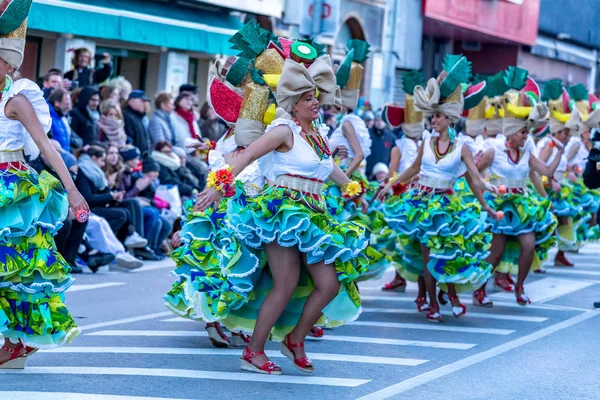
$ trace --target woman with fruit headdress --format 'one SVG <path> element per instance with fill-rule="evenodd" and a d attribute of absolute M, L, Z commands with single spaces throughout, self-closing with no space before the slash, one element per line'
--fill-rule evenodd
<path fill-rule="evenodd" d="M 25 0 L 0 1 L 0 132 L 0 218 L 3 222 L 0 232 L 0 334 L 5 340 L 0 352 L 0 368 L 17 369 L 24 368 L 26 359 L 40 348 L 53 348 L 69 343 L 80 333 L 64 303 L 64 293 L 74 282 L 69 273 L 72 268 L 57 251 L 53 237 L 69 214 L 69 206 L 79 222 L 86 222 L 90 208 L 76 188 L 68 170 L 46 135 L 52 122 L 47 104 L 38 85 L 26 79 L 13 80 L 13 76 L 22 63 L 25 45 L 26 19 L 32 2 Z M 38 175 L 26 162 L 26 156 L 33 160 L 41 154 L 57 173 L 64 185 L 45 171 Z"/>
<path fill-rule="evenodd" d="M 519 68 L 510 67 L 505 73 L 509 89 L 503 97 L 504 107 L 504 115 L 502 135 L 486 141 L 483 155 L 477 164 L 480 171 L 488 170 L 492 184 L 498 187 L 498 193 L 487 193 L 485 197 L 487 201 L 496 211 L 500 218 L 496 219 L 488 217 L 486 223 L 493 235 L 490 256 L 485 260 L 497 268 L 503 261 L 503 265 L 510 265 L 511 269 L 502 272 L 518 274 L 515 291 L 517 303 L 521 305 L 530 304 L 529 298 L 524 294 L 523 284 L 533 264 L 534 256 L 543 260 L 552 244 L 553 231 L 557 224 L 550 211 L 550 201 L 529 192 L 526 187 L 531 170 L 547 176 L 552 176 L 558 165 L 559 160 L 554 161 L 548 166 L 533 155 L 534 145 L 529 136 L 531 131 L 545 121 L 547 108 L 543 102 L 535 102 L 522 91 L 527 79 L 527 71 Z M 494 303 L 486 296 L 485 284 L 473 293 L 473 304 L 490 308 Z M 508 242 L 515 242 L 513 246 L 508 246 Z"/>
<path fill-rule="evenodd" d="M 415 71 L 407 71 L 402 74 L 402 84 L 405 95 L 405 105 L 403 109 L 403 118 L 402 127 L 403 137 L 397 140 L 391 152 L 390 171 L 390 180 L 407 170 L 416 160 L 424 131 L 423 112 L 415 110 L 414 87 L 424 85 L 424 79 L 422 73 Z M 418 311 L 430 311 L 426 296 L 426 289 L 422 266 L 423 262 L 419 242 L 398 234 L 394 230 L 396 244 L 392 258 L 396 271 L 396 275 L 392 281 L 383 286 L 382 290 L 405 292 L 407 280 L 418 283 L 418 293 L 415 301 Z M 408 184 L 398 183 L 392 187 L 392 193 L 385 203 L 394 203 L 403 195 L 409 187 L 415 186 L 419 178 L 415 177 Z"/>
<path fill-rule="evenodd" d="M 562 147 L 566 146 L 572 134 L 579 137 L 583 128 L 583 120 L 580 112 L 576 106 L 569 112 L 567 93 L 564 89 L 560 80 L 551 80 L 544 85 L 544 96 L 547 100 L 550 116 L 550 137 L 545 137 L 538 142 L 536 146 L 537 157 L 548 165 L 559 157 L 559 163 L 554 175 L 544 180 L 549 197 L 553 204 L 553 213 L 557 217 L 559 225 L 557 229 L 558 251 L 554 260 L 555 266 L 573 267 L 573 265 L 566 257 L 563 252 L 576 249 L 576 242 L 574 220 L 582 211 L 579 200 L 574 197 L 573 189 L 565 180 L 567 173 L 568 162 Z"/>
<path fill-rule="evenodd" d="M 572 186 L 575 198 L 579 199 L 579 204 L 582 208 L 582 212 L 575 217 L 574 223 L 576 227 L 576 248 L 580 248 L 586 241 L 595 241 L 600 239 L 600 232 L 597 219 L 597 213 L 600 206 L 600 189 L 591 190 L 587 188 L 583 182 L 582 176 L 592 144 L 590 137 L 590 131 L 595 128 L 599 128 L 600 118 L 600 102 L 594 96 L 590 95 L 584 85 L 579 84 L 569 88 L 571 101 L 580 112 L 583 120 L 581 136 L 573 135 L 566 146 L 565 152 L 568 163 L 568 185 Z"/>
<path fill-rule="evenodd" d="M 251 104 L 266 104 L 268 98 L 261 97 L 264 88 L 274 87 L 277 105 L 293 118 L 276 118 L 263 133 L 253 129 L 256 123 L 244 122 L 246 128 L 238 130 L 240 119 L 258 122 L 265 107 L 255 107 L 240 113 L 234 135 L 238 144 L 247 146 L 246 150 L 224 157 L 228 165 L 215 172 L 215 178 L 198 197 L 197 210 L 203 210 L 227 196 L 226 223 L 234 238 L 246 247 L 265 251 L 269 266 L 260 265 L 244 274 L 229 275 L 227 269 L 199 279 L 199 297 L 217 303 L 217 307 L 205 310 L 229 329 L 252 332 L 252 337 L 241 358 L 241 369 L 264 374 L 282 374 L 282 369 L 265 356 L 264 347 L 267 339 L 282 340 L 281 351 L 303 372 L 313 372 L 315 368 L 304 352 L 304 339 L 317 321 L 327 326 L 337 326 L 356 318 L 360 310 L 360 299 L 353 281 L 366 270 L 367 261 L 362 252 L 368 243 L 362 227 L 353 223 L 339 223 L 327 212 L 322 196 L 322 181 L 329 179 L 344 187 L 344 192 L 351 196 L 360 196 L 363 191 L 359 183 L 352 181 L 334 164 L 326 137 L 312 124 L 319 116 L 319 97 L 334 97 L 336 89 L 334 73 L 328 55 L 320 56 L 311 43 L 297 42 L 282 44 L 285 61 L 281 74 L 252 74 L 253 83 L 246 87 L 244 97 L 255 100 Z M 254 197 L 247 196 L 242 190 L 231 190 L 239 173 L 256 160 L 260 160 L 261 169 L 272 185 Z"/>
<path fill-rule="evenodd" d="M 436 283 L 450 294 L 453 315 L 458 319 L 466 314 L 466 307 L 459 302 L 457 291 L 467 291 L 479 286 L 489 278 L 492 267 L 482 260 L 487 256 L 491 237 L 480 218 L 481 209 L 496 217 L 495 211 L 489 207 L 483 198 L 483 189 L 494 190 L 481 179 L 474 162 L 472 150 L 468 147 L 471 142 L 458 138 L 452 125 L 458 121 L 462 112 L 464 102 L 462 84 L 469 80 L 471 68 L 470 63 L 460 55 L 447 55 L 443 64 L 444 70 L 437 80 L 432 77 L 425 88 L 418 86 L 414 89 L 415 110 L 432 115 L 432 134 L 424 134 L 416 160 L 408 169 L 390 182 L 382 192 L 383 197 L 395 184 L 408 182 L 419 173 L 418 184 L 404 193 L 396 202 L 386 204 L 385 209 L 388 223 L 402 236 L 409 238 L 417 238 L 424 262 L 423 272 L 429 297 L 430 310 L 426 317 L 431 322 L 441 322 L 442 318 L 436 294 Z M 479 203 L 465 203 L 453 190 L 456 180 L 464 174 L 468 170 L 468 182 Z"/>

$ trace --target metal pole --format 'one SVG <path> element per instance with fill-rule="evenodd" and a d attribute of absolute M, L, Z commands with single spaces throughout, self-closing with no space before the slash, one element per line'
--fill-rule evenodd
<path fill-rule="evenodd" d="M 316 37 L 321 33 L 322 25 L 323 3 L 324 0 L 313 0 L 312 24 L 312 36 Z"/>

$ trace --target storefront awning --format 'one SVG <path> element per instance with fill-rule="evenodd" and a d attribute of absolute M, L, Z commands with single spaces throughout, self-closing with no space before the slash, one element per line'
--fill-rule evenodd
<path fill-rule="evenodd" d="M 29 17 L 29 28 L 45 31 L 143 44 L 211 54 L 231 54 L 229 39 L 242 25 L 239 19 L 231 15 L 226 11 L 220 12 L 189 8 L 173 4 L 139 0 L 34 0 Z"/>

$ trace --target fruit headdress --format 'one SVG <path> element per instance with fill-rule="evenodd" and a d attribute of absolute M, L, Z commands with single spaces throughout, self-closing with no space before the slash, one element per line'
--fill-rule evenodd
<path fill-rule="evenodd" d="M 502 124 L 504 116 L 504 109 L 502 105 L 502 97 L 509 88 L 506 84 L 504 77 L 504 72 L 502 71 L 486 79 L 487 93 L 486 99 L 485 122 L 485 128 L 488 135 L 494 135 L 502 132 Z"/>
<path fill-rule="evenodd" d="M 583 120 L 584 129 L 592 129 L 600 127 L 600 104 L 597 98 L 588 94 L 587 88 L 582 84 L 578 84 L 573 86 L 569 87 L 568 91 L 571 99 L 570 106 L 572 108 L 576 108 L 580 113 Z"/>
<path fill-rule="evenodd" d="M 16 69 L 21 66 L 23 59 L 27 26 L 27 17 L 33 0 L 0 0 L 0 57 L 14 68 Z"/>
<path fill-rule="evenodd" d="M 464 108 L 467 112 L 466 133 L 473 138 L 484 133 L 485 128 L 487 81 L 485 80 L 480 81 L 480 82 L 470 85 L 464 93 Z"/>
<path fill-rule="evenodd" d="M 535 129 L 546 123 L 546 117 L 548 110 L 544 103 L 536 100 L 535 96 L 529 94 L 526 88 L 530 79 L 527 70 L 521 68 L 510 66 L 504 73 L 504 79 L 508 89 L 502 98 L 502 105 L 504 109 L 503 134 L 507 137 L 514 135 L 525 128 L 530 132 Z"/>
<path fill-rule="evenodd" d="M 571 107 L 571 99 L 569 94 L 562 84 L 560 80 L 556 79 L 547 82 L 544 87 L 543 97 L 547 99 L 548 106 L 550 113 L 550 132 L 554 134 L 566 128 L 570 129 L 571 133 L 576 136 L 580 135 L 583 128 L 583 119 L 582 115 L 576 106 Z M 576 90 L 576 95 L 580 94 Z"/>

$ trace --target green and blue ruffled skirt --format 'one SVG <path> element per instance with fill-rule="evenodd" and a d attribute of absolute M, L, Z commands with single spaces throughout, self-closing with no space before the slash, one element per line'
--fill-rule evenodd
<path fill-rule="evenodd" d="M 67 217 L 69 205 L 66 194 L 59 181 L 44 171 L 40 175 L 20 163 L 2 164 L 0 171 L 0 218 L 2 225 L 0 232 L 0 334 L 6 338 L 22 340 L 26 345 L 37 348 L 48 348 L 57 347 L 68 343 L 79 334 L 79 330 L 69 313 L 64 303 L 64 293 L 74 282 L 70 275 L 70 266 L 57 251 L 53 237 L 60 228 Z"/>

